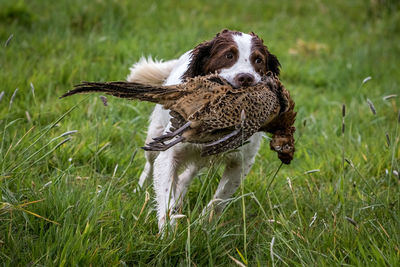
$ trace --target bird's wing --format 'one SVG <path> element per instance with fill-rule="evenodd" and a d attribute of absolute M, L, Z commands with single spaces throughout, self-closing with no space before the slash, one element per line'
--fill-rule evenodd
<path fill-rule="evenodd" d="M 219 153 L 234 149 L 244 144 L 254 133 L 258 132 L 261 126 L 265 121 L 273 119 L 279 112 L 279 105 L 277 97 L 274 93 L 266 90 L 243 94 L 236 104 L 240 104 L 229 109 L 225 107 L 226 112 L 222 112 L 220 116 L 224 118 L 216 118 L 215 120 L 205 121 L 205 127 L 208 126 L 210 131 L 216 132 L 224 129 L 226 130 L 230 128 L 230 133 L 216 140 L 205 145 L 202 150 L 202 155 L 205 156 Z"/>
<path fill-rule="evenodd" d="M 217 140 L 204 145 L 201 152 L 201 156 L 207 156 L 225 152 L 230 150 L 235 149 L 245 144 L 252 135 L 258 131 L 253 128 L 247 128 L 243 127 L 234 130 L 230 133 Z"/>
<path fill-rule="evenodd" d="M 242 112 L 246 115 L 246 120 L 249 124 L 249 127 L 255 128 L 259 127 L 267 120 L 271 120 L 275 115 L 278 103 L 276 95 L 272 92 L 267 90 L 255 90 L 248 92 L 244 92 L 240 94 L 236 92 L 223 95 L 198 112 L 193 114 L 189 119 L 197 120 L 202 122 L 203 131 L 210 132 L 222 129 L 233 129 L 241 127 L 243 121 Z"/>

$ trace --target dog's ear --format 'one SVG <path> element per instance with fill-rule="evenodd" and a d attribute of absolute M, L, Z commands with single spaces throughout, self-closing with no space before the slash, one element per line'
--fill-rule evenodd
<path fill-rule="evenodd" d="M 190 78 L 201 75 L 206 75 L 205 71 L 205 67 L 206 63 L 210 57 L 212 47 L 213 47 L 215 40 L 210 40 L 212 41 L 206 41 L 196 46 L 191 52 L 191 59 L 187 70 L 182 77 L 183 79 Z"/>
<path fill-rule="evenodd" d="M 269 71 L 273 72 L 275 75 L 279 76 L 280 72 L 280 69 L 281 65 L 279 61 L 276 56 L 270 53 L 267 46 L 265 45 L 263 39 L 261 39 L 258 35 L 253 32 L 248 33 L 254 38 L 252 39 L 256 41 L 255 42 L 260 50 L 267 55 L 266 58 L 266 70 Z"/>
<path fill-rule="evenodd" d="M 278 76 L 279 76 L 280 72 L 280 69 L 281 65 L 279 61 L 276 56 L 272 54 L 267 50 L 267 60 L 266 65 L 267 71 L 271 71 L 272 72 Z"/>

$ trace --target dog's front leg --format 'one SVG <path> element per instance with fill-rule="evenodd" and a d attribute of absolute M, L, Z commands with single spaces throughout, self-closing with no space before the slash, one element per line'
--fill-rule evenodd
<path fill-rule="evenodd" d="M 210 213 L 210 219 L 215 215 L 219 215 L 228 203 L 229 198 L 233 195 L 239 186 L 241 181 L 245 178 L 253 165 L 259 148 L 262 136 L 262 133 L 255 133 L 250 139 L 250 143 L 245 145 L 240 148 L 240 152 L 237 152 L 236 156 L 227 159 L 226 166 L 223 174 L 213 198 L 208 204 L 206 208 L 203 210 L 203 214 Z"/>
<path fill-rule="evenodd" d="M 175 205 L 176 209 L 180 209 L 182 207 L 183 201 L 184 196 L 185 196 L 189 186 L 191 182 L 203 165 L 199 163 L 201 162 L 194 162 L 190 164 L 189 164 L 184 171 L 180 174 L 178 178 L 178 182 L 176 188 L 174 192 L 174 198 L 176 202 Z"/>
<path fill-rule="evenodd" d="M 229 198 L 232 196 L 239 186 L 241 182 L 247 175 L 251 168 L 254 163 L 261 139 L 261 134 L 256 134 L 252 139 L 251 143 L 241 148 L 242 151 L 237 153 L 244 153 L 242 154 L 238 154 L 238 156 L 227 161 L 226 166 L 224 172 L 217 189 L 212 199 L 207 206 L 203 211 L 204 215 L 209 213 L 210 219 L 221 214 L 223 210 L 228 203 Z"/>
<path fill-rule="evenodd" d="M 177 181 L 177 168 L 178 163 L 175 156 L 175 148 L 170 149 L 159 153 L 159 154 L 155 160 L 154 165 L 154 188 L 156 195 L 158 224 L 160 232 L 163 230 L 167 217 L 167 216 L 173 208 L 175 204 L 175 200 L 172 193 L 175 189 Z"/>
<path fill-rule="evenodd" d="M 149 126 L 145 144 L 152 142 L 154 138 L 161 135 L 166 131 L 168 123 L 170 118 L 169 111 L 164 109 L 161 105 L 156 105 L 154 109 L 150 118 L 151 121 Z M 140 176 L 138 184 L 139 188 L 142 188 L 145 183 L 149 178 L 153 176 L 153 172 L 155 159 L 158 156 L 159 152 L 155 151 L 145 151 L 146 164 Z"/>
<path fill-rule="evenodd" d="M 248 164 L 239 162 L 229 162 L 226 167 L 217 189 L 212 199 L 207 206 L 203 211 L 203 215 L 209 213 L 210 219 L 221 214 L 223 210 L 228 203 L 230 197 L 235 193 L 241 182 L 246 176 L 250 169 L 252 164 Z"/>
<path fill-rule="evenodd" d="M 142 189 L 144 185 L 153 174 L 153 171 L 154 159 L 151 158 L 151 156 L 147 156 L 152 154 L 158 155 L 153 152 L 145 151 L 146 162 L 143 170 L 140 176 L 138 183 L 138 188 L 141 189 Z"/>

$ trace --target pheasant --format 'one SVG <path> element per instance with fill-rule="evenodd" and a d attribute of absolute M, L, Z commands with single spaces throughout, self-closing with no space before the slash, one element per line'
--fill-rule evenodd
<path fill-rule="evenodd" d="M 259 131 L 272 132 L 271 149 L 275 150 L 283 163 L 289 164 L 293 157 L 294 149 L 294 141 L 293 134 L 295 130 L 294 123 L 296 114 L 294 110 L 294 102 L 290 97 L 289 93 L 273 73 L 268 72 L 257 85 L 246 87 L 234 88 L 226 81 L 217 75 L 200 76 L 188 79 L 185 83 L 169 86 L 158 86 L 148 85 L 131 82 L 84 82 L 78 85 L 72 90 L 65 94 L 60 98 L 80 93 L 101 92 L 121 98 L 142 100 L 157 103 L 170 110 L 171 120 L 170 132 L 157 137 L 142 149 L 153 151 L 163 151 L 181 142 L 202 144 L 201 156 L 205 156 L 217 154 L 240 147 L 255 133 Z"/>

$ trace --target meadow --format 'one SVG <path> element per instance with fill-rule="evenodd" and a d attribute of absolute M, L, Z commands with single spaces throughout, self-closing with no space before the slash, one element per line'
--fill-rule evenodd
<path fill-rule="evenodd" d="M 400 266 L 400 75 L 400 5 L 395 0 L 279 1 L 179 1 L 175 0 L 153 1 L 91 1 L 65 0 L 17 1 L 0 0 L 0 263 L 4 266 L 111 266 L 115 265 L 146 266 Z M 124 80 L 129 72 L 129 67 L 142 56 L 152 55 L 159 59 L 173 59 L 205 40 L 210 39 L 223 28 L 257 33 L 282 64 L 281 79 L 296 101 L 296 154 L 292 163 L 279 169 L 280 161 L 269 148 L 269 136 L 265 138 L 252 170 L 220 218 L 208 224 L 199 214 L 214 193 L 223 168 L 217 163 L 201 172 L 190 187 L 182 212 L 186 216 L 162 238 L 158 233 L 152 186 L 137 191 L 137 182 L 145 161 L 142 149 L 152 104 L 135 102 L 108 97 L 108 106 L 104 106 L 98 95 L 78 96 L 62 99 L 57 98 L 81 81 L 101 81 Z"/>

